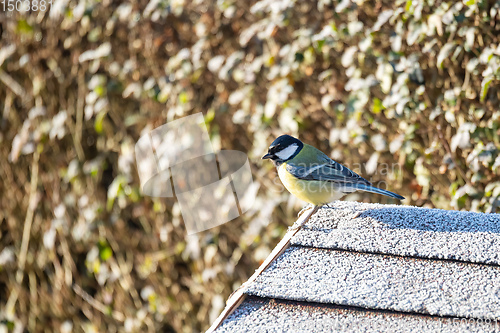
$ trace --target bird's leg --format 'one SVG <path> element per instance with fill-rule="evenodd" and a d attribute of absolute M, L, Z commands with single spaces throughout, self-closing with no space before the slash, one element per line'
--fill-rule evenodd
<path fill-rule="evenodd" d="M 301 215 L 310 210 L 311 210 L 311 215 L 315 213 L 320 207 L 321 206 L 312 205 L 312 204 L 303 208 L 299 213 L 299 219 L 288 229 L 290 230 L 294 230 L 303 227 L 303 225 L 307 222 L 308 218 L 301 220 Z"/>
<path fill-rule="evenodd" d="M 300 209 L 302 210 L 298 213 L 297 217 L 299 217 L 308 210 L 313 208 L 315 206 L 311 204 L 306 205 L 303 209 Z"/>

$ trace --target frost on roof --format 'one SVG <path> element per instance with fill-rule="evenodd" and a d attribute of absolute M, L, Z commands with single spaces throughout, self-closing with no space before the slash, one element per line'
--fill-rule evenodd
<path fill-rule="evenodd" d="M 500 318 L 500 267 L 440 260 L 419 259 L 342 251 L 299 247 L 293 246 L 288 249 L 248 287 L 247 293 L 256 296 L 302 301 L 326 303 L 374 309 L 457 317 L 469 317 L 492 320 Z"/>
<path fill-rule="evenodd" d="M 500 325 L 500 215 L 418 208 L 405 206 L 370 204 L 339 201 L 319 210 L 292 239 L 290 247 L 246 288 L 246 293 L 251 296 L 225 321 L 219 331 L 245 330 L 250 331 L 333 331 L 322 326 L 324 322 L 334 322 L 334 331 L 414 331 L 418 332 L 437 331 L 496 331 Z M 259 297 L 276 299 L 270 301 Z"/>
<path fill-rule="evenodd" d="M 427 258 L 450 259 L 470 262 L 494 264 L 500 265 L 500 214 L 489 214 L 421 208 L 407 206 L 372 204 L 353 202 L 337 201 L 319 210 L 295 236 L 291 241 L 291 245 L 297 245 L 324 248 L 351 250 L 362 252 L 380 253 Z"/>
<path fill-rule="evenodd" d="M 216 332 L 342 332 L 372 332 L 376 331 L 393 332 L 495 332 L 499 323 L 493 322 L 461 320 L 452 318 L 441 318 L 417 315 L 405 315 L 398 313 L 384 312 L 342 307 L 315 303 L 304 303 L 291 301 L 268 299 L 250 296 L 226 319 Z"/>

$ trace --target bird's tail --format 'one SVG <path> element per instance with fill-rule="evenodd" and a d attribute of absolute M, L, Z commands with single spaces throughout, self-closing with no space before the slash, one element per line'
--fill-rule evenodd
<path fill-rule="evenodd" d="M 357 190 L 359 190 L 374 193 L 383 195 L 401 200 L 405 199 L 404 197 L 392 192 L 378 188 L 369 185 L 363 184 L 355 184 L 353 187 Z"/>

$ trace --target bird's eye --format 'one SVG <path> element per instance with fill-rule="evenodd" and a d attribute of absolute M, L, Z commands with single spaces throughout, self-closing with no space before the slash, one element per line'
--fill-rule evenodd
<path fill-rule="evenodd" d="M 278 147 L 281 145 L 279 144 L 276 145 L 269 148 L 269 153 L 276 153 L 274 152 L 278 151 Z"/>

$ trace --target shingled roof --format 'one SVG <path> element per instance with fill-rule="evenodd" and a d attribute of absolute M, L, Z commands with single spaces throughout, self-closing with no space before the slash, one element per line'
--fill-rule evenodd
<path fill-rule="evenodd" d="M 244 286 L 241 302 L 216 328 L 215 332 L 254 331 L 318 332 L 329 331 L 410 331 L 414 332 L 447 331 L 493 332 L 500 330 L 500 234 L 500 215 L 400 206 L 339 201 L 318 210 L 290 240 L 290 246 L 264 270 Z"/>

